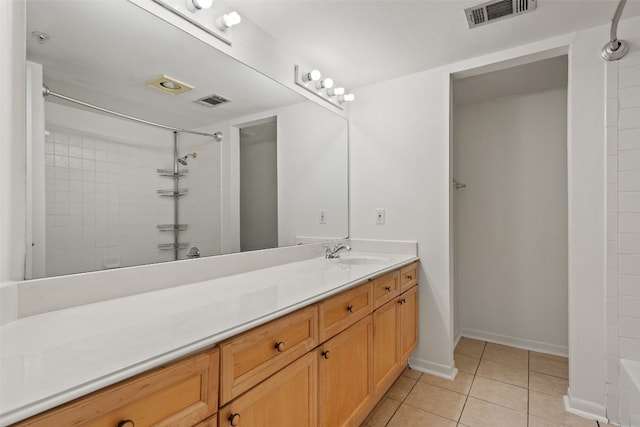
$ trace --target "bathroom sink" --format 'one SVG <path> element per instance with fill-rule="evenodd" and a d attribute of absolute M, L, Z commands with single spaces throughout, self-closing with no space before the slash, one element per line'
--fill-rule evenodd
<path fill-rule="evenodd" d="M 345 255 L 347 256 L 342 256 L 336 261 L 341 264 L 354 265 L 365 265 L 384 264 L 388 262 L 389 258 L 384 257 L 380 256 L 370 255 L 357 255 L 351 256 Z"/>

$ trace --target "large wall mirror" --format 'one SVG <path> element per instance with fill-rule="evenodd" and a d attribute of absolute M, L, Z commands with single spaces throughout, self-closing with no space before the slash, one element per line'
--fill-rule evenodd
<path fill-rule="evenodd" d="M 28 234 L 27 279 L 45 277 L 277 247 L 348 236 L 348 148 L 346 120 L 153 15 L 126 0 L 92 1 L 27 0 L 28 121 L 27 166 Z M 167 75 L 178 82 L 164 81 L 160 88 L 148 86 L 149 80 Z M 160 89 L 175 85 L 194 88 L 176 95 Z M 174 130 L 137 122 L 111 112 L 179 129 Z M 49 88 L 49 96 L 42 96 L 42 84 Z M 94 105 L 109 111 L 95 110 Z"/>

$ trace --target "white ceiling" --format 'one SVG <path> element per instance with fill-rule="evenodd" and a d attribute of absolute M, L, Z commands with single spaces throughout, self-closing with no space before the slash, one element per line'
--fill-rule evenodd
<path fill-rule="evenodd" d="M 470 30 L 467 26 L 463 9 L 483 1 L 431 0 L 225 0 L 242 15 L 288 46 L 292 50 L 341 84 L 352 89 L 430 68 L 603 24 L 609 24 L 619 0 L 538 0 L 538 9 L 530 13 L 499 21 Z M 640 15 L 640 0 L 628 0 L 622 19 Z M 625 24 L 623 20 L 617 33 L 624 40 Z M 605 37 L 601 45 L 593 47 L 595 53 L 607 42 Z"/>

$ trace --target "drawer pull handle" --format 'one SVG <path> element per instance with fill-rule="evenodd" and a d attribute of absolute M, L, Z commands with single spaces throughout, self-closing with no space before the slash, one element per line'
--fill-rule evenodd
<path fill-rule="evenodd" d="M 406 303 L 406 299 L 404 298 L 400 299 L 398 301 L 399 305 L 400 303 L 401 305 Z"/>
<path fill-rule="evenodd" d="M 385 288 L 384 288 L 387 293 L 391 292 L 391 287 L 389 286 L 385 286 Z"/>
<path fill-rule="evenodd" d="M 406 277 L 410 280 L 414 279 L 413 278 L 413 275 L 409 274 L 408 273 Z"/>
<path fill-rule="evenodd" d="M 324 350 L 326 351 L 322 351 L 321 356 L 325 359 L 329 359 L 329 357 L 330 351 L 328 350 Z"/>
<path fill-rule="evenodd" d="M 352 310 L 354 309 L 353 305 L 349 305 L 346 310 L 350 313 L 351 313 L 355 312 Z"/>
<path fill-rule="evenodd" d="M 134 427 L 135 425 L 134 421 L 130 419 L 126 419 L 118 422 L 117 427 Z"/>
<path fill-rule="evenodd" d="M 277 342 L 274 347 L 279 352 L 283 352 L 285 349 L 285 343 L 283 342 Z"/>
<path fill-rule="evenodd" d="M 233 413 L 229 415 L 228 420 L 230 425 L 236 427 L 234 426 L 238 426 L 240 422 L 240 414 L 237 413 Z"/>

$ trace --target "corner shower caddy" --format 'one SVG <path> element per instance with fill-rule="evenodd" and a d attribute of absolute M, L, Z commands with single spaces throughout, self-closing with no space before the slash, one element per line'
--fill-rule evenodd
<path fill-rule="evenodd" d="M 174 224 L 158 224 L 157 227 L 160 232 L 173 232 L 173 242 L 160 244 L 157 246 L 161 250 L 173 250 L 175 260 L 178 259 L 179 250 L 188 248 L 189 242 L 179 242 L 180 233 L 188 228 L 188 224 L 179 224 L 179 199 L 188 194 L 188 189 L 179 187 L 179 180 L 187 174 L 188 170 L 179 168 L 177 145 L 177 137 L 178 132 L 174 131 L 174 156 L 173 169 L 156 169 L 159 175 L 165 177 L 169 177 L 173 179 L 173 189 L 161 189 L 157 190 L 158 195 L 162 197 L 169 197 L 174 199 Z"/>

